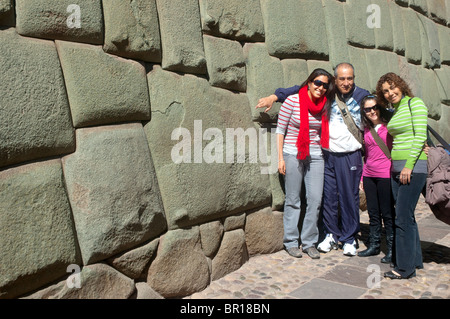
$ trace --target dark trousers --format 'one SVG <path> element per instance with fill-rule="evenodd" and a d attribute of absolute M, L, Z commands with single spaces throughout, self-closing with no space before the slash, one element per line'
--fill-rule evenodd
<path fill-rule="evenodd" d="M 395 262 L 396 266 L 394 270 L 404 277 L 414 276 L 416 268 L 423 268 L 423 261 L 419 234 L 418 229 L 414 214 L 419 197 L 426 182 L 427 174 L 414 173 L 411 178 L 411 182 L 405 185 L 400 183 L 398 173 L 394 173 L 391 179 L 393 195 L 395 202 L 395 225 L 394 229 L 395 239 Z"/>
<path fill-rule="evenodd" d="M 387 234 L 393 234 L 393 217 L 394 213 L 393 206 L 393 201 L 391 187 L 391 178 L 363 177 L 363 185 L 367 201 L 367 208 L 369 217 L 370 229 L 381 233 L 375 234 L 380 238 L 381 234 L 382 225 L 383 223 Z"/>
<path fill-rule="evenodd" d="M 359 211 L 359 185 L 362 172 L 362 160 L 361 153 L 359 150 L 351 153 L 335 153 L 324 151 L 324 158 L 325 162 L 324 175 L 323 208 L 323 221 L 326 232 L 332 234 L 336 242 L 347 243 L 352 243 L 359 229 L 360 224 Z"/>

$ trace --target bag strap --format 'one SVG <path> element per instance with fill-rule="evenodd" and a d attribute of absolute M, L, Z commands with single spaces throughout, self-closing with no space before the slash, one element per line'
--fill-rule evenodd
<path fill-rule="evenodd" d="M 429 125 L 427 125 L 427 127 L 428 131 L 432 133 L 434 136 L 442 145 L 446 150 L 450 151 L 450 146 L 435 130 Z M 412 117 L 412 115 L 411 105 L 410 104 L 412 99 L 409 99 L 408 104 L 410 111 Z M 429 144 L 433 144 L 433 143 L 428 137 L 428 142 Z M 413 133 L 414 131 L 414 126 L 413 128 Z M 435 145 L 430 145 L 433 146 Z"/>
<path fill-rule="evenodd" d="M 356 139 L 362 146 L 363 142 L 363 136 L 361 131 L 357 126 L 354 120 L 349 112 L 347 105 L 344 101 L 340 100 L 337 94 L 336 93 L 335 99 L 343 117 L 343 119 L 349 130 Z"/>
<path fill-rule="evenodd" d="M 372 126 L 370 129 L 370 134 L 371 132 L 372 136 L 380 148 L 384 153 L 388 159 L 391 159 L 391 155 L 389 150 L 387 146 Z"/>

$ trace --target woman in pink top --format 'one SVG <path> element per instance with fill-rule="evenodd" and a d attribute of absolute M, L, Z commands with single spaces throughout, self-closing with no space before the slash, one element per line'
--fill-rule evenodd
<path fill-rule="evenodd" d="M 390 154 L 386 155 L 376 141 L 373 134 L 377 134 L 388 148 L 389 153 L 392 148 L 392 139 L 387 130 L 386 125 L 390 117 L 389 111 L 382 107 L 377 102 L 377 97 L 373 95 L 368 95 L 362 100 L 361 117 L 365 125 L 364 137 L 365 155 L 361 186 L 366 195 L 369 218 L 369 237 L 367 249 L 358 253 L 358 256 L 363 257 L 377 255 L 380 253 L 380 248 L 382 228 L 382 221 L 385 228 L 387 249 L 386 256 L 380 260 L 384 263 L 390 263 L 392 258 L 393 232 L 393 216 L 394 214 L 390 175 L 391 175 L 391 163 Z"/>

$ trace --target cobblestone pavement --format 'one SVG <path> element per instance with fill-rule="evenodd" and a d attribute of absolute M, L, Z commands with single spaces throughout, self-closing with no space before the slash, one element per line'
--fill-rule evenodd
<path fill-rule="evenodd" d="M 417 276 L 407 280 L 392 280 L 383 277 L 383 273 L 390 270 L 390 266 L 379 262 L 384 255 L 383 245 L 381 255 L 368 257 L 352 257 L 344 256 L 342 249 L 334 250 L 325 254 L 321 253 L 320 259 L 312 259 L 305 254 L 299 259 L 289 256 L 284 250 L 271 254 L 254 256 L 239 269 L 213 282 L 204 290 L 187 297 L 184 299 L 436 299 L 450 299 L 450 226 L 436 219 L 421 196 L 416 211 L 416 219 L 419 226 L 424 262 L 424 268 L 416 271 Z M 367 211 L 361 214 L 360 250 L 365 250 L 364 239 L 368 230 L 368 220 Z"/>

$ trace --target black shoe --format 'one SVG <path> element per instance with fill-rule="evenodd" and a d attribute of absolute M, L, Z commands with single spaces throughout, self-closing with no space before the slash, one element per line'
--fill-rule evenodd
<path fill-rule="evenodd" d="M 380 252 L 380 246 L 378 245 L 369 245 L 369 246 L 367 249 L 360 252 L 358 252 L 358 256 L 361 257 L 365 257 L 378 255 Z"/>
<path fill-rule="evenodd" d="M 391 263 L 392 259 L 392 252 L 391 250 L 387 252 L 385 256 L 381 259 L 381 263 Z"/>
<path fill-rule="evenodd" d="M 404 277 L 393 272 L 394 271 L 388 271 L 390 272 L 385 272 L 384 275 L 385 278 L 396 279 L 408 279 L 415 276 L 415 272 L 406 277 Z"/>

